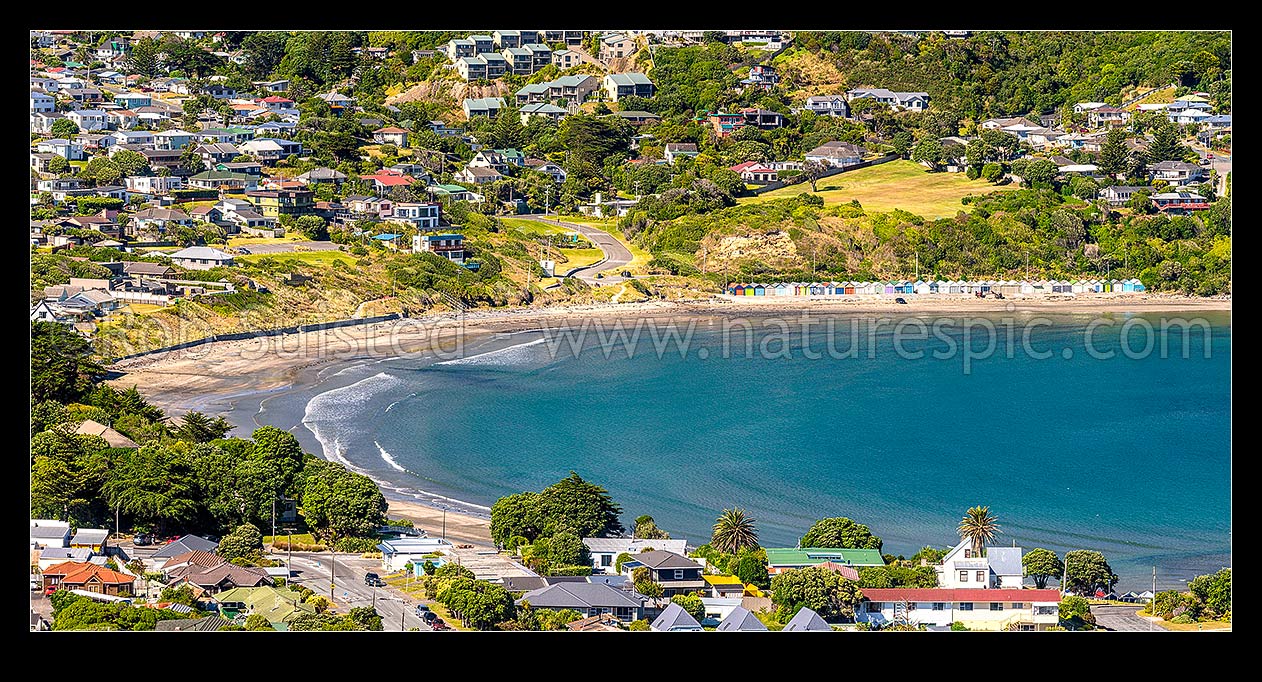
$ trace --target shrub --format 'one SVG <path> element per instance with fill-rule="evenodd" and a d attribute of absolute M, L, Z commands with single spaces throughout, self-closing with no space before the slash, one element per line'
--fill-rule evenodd
<path fill-rule="evenodd" d="M 1177 616 L 1170 620 L 1171 623 L 1178 624 L 1191 624 L 1195 622 L 1191 616 L 1188 613 L 1184 613 Z"/>
<path fill-rule="evenodd" d="M 641 619 L 639 620 L 635 620 L 629 623 L 627 629 L 630 631 L 647 631 L 651 630 L 649 622 L 645 619 Z"/>
<path fill-rule="evenodd" d="M 374 551 L 376 549 L 377 541 L 371 538 L 365 538 L 348 537 L 344 538 L 340 538 L 333 543 L 333 546 L 336 551 L 350 553 L 361 553 Z"/>
<path fill-rule="evenodd" d="M 958 622 L 952 622 L 950 629 L 952 631 L 967 631 L 970 629 L 962 623 Z"/>

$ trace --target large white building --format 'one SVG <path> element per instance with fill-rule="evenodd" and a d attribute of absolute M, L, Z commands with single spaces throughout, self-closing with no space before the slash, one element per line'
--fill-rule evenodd
<path fill-rule="evenodd" d="M 617 574 L 614 569 L 618 555 L 623 553 L 634 555 L 649 549 L 667 551 L 686 556 L 686 540 L 681 538 L 675 539 L 596 538 L 583 538 L 582 542 L 587 547 L 592 563 L 594 573 Z"/>
<path fill-rule="evenodd" d="M 862 589 L 865 601 L 855 609 L 856 621 L 877 625 L 902 624 L 948 627 L 958 621 L 971 630 L 1044 630 L 1059 623 L 1060 592 L 1054 589 L 980 589 L 916 588 Z"/>
<path fill-rule="evenodd" d="M 377 545 L 377 549 L 382 552 L 382 570 L 388 573 L 404 570 L 405 566 L 410 562 L 416 565 L 423 564 L 426 556 L 436 553 L 453 549 L 453 543 L 440 538 L 426 538 L 405 538 L 384 541 Z"/>
<path fill-rule="evenodd" d="M 938 576 L 938 586 L 944 588 L 964 588 L 995 589 L 1004 588 L 1019 589 L 1023 586 L 1022 550 L 1018 547 L 985 547 L 979 557 L 975 555 L 970 541 L 964 540 L 951 550 L 936 569 Z"/>

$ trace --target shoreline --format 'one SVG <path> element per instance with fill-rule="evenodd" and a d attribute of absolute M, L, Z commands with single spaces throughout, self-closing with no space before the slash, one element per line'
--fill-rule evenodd
<path fill-rule="evenodd" d="M 108 368 L 121 374 L 109 382 L 122 388 L 137 385 L 148 400 L 171 414 L 192 410 L 224 415 L 237 425 L 259 422 L 255 419 L 271 396 L 310 387 L 322 382 L 334 363 L 387 359 L 415 354 L 434 356 L 451 350 L 458 337 L 462 343 L 540 329 L 541 325 L 591 318 L 654 318 L 822 313 L 881 314 L 1053 314 L 1057 315 L 1168 312 L 1230 311 L 1231 299 L 1200 299 L 1146 295 L 1125 295 L 1082 298 L 980 300 L 972 297 L 921 299 L 908 295 L 906 304 L 897 304 L 891 299 L 820 299 L 736 301 L 719 299 L 674 302 L 668 301 L 475 311 L 465 314 L 461 325 L 457 314 L 447 313 L 346 328 L 305 332 L 287 336 L 221 342 L 122 361 Z M 448 538 L 490 547 L 489 516 L 453 510 L 449 506 L 430 504 L 393 489 L 396 485 L 377 481 L 389 504 L 391 516 L 409 519 L 433 536 L 441 535 L 444 515 Z M 289 429 L 304 442 L 314 436 L 300 420 Z M 311 449 L 325 458 L 323 447 Z"/>

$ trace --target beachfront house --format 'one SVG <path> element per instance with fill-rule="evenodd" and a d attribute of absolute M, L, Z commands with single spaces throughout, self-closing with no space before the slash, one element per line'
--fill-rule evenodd
<path fill-rule="evenodd" d="M 411 563 L 415 566 L 422 566 L 426 560 L 434 559 L 434 555 L 454 549 L 453 543 L 440 538 L 413 538 L 409 537 L 382 541 L 375 548 L 382 553 L 381 564 L 382 570 L 387 573 L 391 573 L 404 570 L 407 564 Z M 435 561 L 436 565 L 440 562 Z"/>
<path fill-rule="evenodd" d="M 984 547 L 980 553 L 974 553 L 970 540 L 963 540 L 945 555 L 940 565 L 936 567 L 939 586 L 946 588 L 1019 589 L 1023 585 L 1022 550 L 1018 547 Z"/>
<path fill-rule="evenodd" d="M 884 566 L 885 562 L 879 550 L 871 549 L 836 548 L 766 548 L 769 574 L 774 575 L 788 570 L 820 565 L 827 562 L 851 567 Z"/>
<path fill-rule="evenodd" d="M 971 630 L 1046 630 L 1058 624 L 1060 595 L 1059 590 L 941 588 L 923 588 L 863 589 L 864 600 L 855 610 L 855 620 L 879 627 L 894 624 L 925 625 L 944 628 L 958 622 Z"/>
<path fill-rule="evenodd" d="M 622 567 L 622 575 L 631 576 L 636 568 L 643 566 L 649 569 L 652 580 L 663 587 L 663 597 L 670 597 L 676 594 L 685 594 L 704 589 L 706 584 L 702 577 L 702 566 L 692 559 L 672 551 L 654 550 L 633 555 L 632 560 L 625 562 Z"/>
<path fill-rule="evenodd" d="M 624 553 L 635 556 L 647 549 L 658 549 L 682 555 L 686 554 L 686 540 L 681 538 L 663 539 L 607 538 L 583 538 L 582 542 L 587 547 L 594 573 L 616 574 L 615 566 L 617 556 Z"/>

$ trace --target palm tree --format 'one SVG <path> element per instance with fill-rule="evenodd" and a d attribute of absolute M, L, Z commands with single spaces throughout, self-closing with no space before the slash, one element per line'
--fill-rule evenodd
<path fill-rule="evenodd" d="M 978 506 L 969 508 L 958 526 L 957 530 L 961 538 L 971 541 L 974 556 L 980 556 L 986 542 L 992 541 L 999 531 L 997 517 L 990 515 L 988 506 Z"/>
<path fill-rule="evenodd" d="M 757 532 L 754 526 L 754 519 L 747 516 L 741 508 L 724 509 L 714 525 L 711 543 L 714 547 L 723 552 L 733 554 L 746 547 L 757 547 Z"/>

